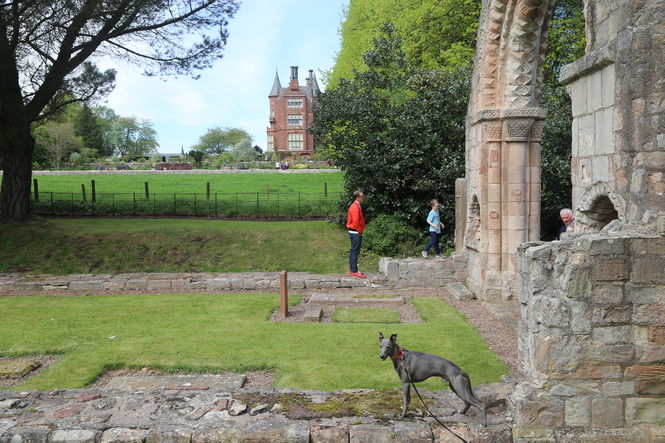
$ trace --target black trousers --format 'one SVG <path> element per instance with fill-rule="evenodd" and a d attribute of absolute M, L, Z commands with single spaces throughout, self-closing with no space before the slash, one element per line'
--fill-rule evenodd
<path fill-rule="evenodd" d="M 362 241 L 362 234 L 353 234 L 349 233 L 349 237 L 350 239 L 351 245 L 349 253 L 349 264 L 351 272 L 358 272 L 358 260 L 360 252 Z"/>

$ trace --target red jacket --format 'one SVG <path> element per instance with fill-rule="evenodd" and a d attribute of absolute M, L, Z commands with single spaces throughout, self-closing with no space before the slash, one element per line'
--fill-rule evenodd
<path fill-rule="evenodd" d="M 365 226 L 365 222 L 360 205 L 354 201 L 350 206 L 348 210 L 347 217 L 347 221 L 346 225 L 347 229 L 354 230 L 361 234 L 362 234 Z"/>

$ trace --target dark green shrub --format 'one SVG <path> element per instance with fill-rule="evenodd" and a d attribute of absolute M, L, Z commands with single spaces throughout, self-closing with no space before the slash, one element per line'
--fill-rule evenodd
<path fill-rule="evenodd" d="M 370 221 L 367 225 L 363 234 L 363 247 L 381 256 L 389 256 L 412 255 L 416 245 L 422 242 L 420 232 L 416 229 L 410 226 L 404 221 L 396 216 L 381 214 Z"/>

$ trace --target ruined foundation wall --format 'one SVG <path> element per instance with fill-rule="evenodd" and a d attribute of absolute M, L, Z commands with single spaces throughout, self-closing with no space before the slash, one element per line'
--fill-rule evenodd
<path fill-rule="evenodd" d="M 665 235 L 650 236 L 625 234 L 577 236 L 561 242 L 526 244 L 519 249 L 518 280 L 521 309 L 519 344 L 521 374 L 525 381 L 519 385 L 511 399 L 516 421 L 515 441 L 531 441 L 540 438 L 551 441 L 652 441 L 665 436 Z"/>
<path fill-rule="evenodd" d="M 585 9 L 587 32 L 587 51 L 583 58 L 562 68 L 560 81 L 567 86 L 572 100 L 573 132 L 571 168 L 573 190 L 572 201 L 578 225 L 576 232 L 596 232 L 615 217 L 635 228 L 647 231 L 656 225 L 658 216 L 665 216 L 665 73 L 665 2 L 657 0 L 623 1 L 613 0 L 587 0 Z"/>

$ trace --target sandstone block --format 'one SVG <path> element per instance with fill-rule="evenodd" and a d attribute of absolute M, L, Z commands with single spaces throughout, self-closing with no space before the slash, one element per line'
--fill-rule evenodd
<path fill-rule="evenodd" d="M 633 310 L 632 319 L 633 323 L 640 325 L 654 325 L 662 323 L 665 321 L 665 304 L 659 304 L 652 303 L 646 304 L 635 305 Z M 661 302 L 665 303 L 665 297 Z"/>
<path fill-rule="evenodd" d="M 626 401 L 626 423 L 631 425 L 643 423 L 659 426 L 665 426 L 665 398 L 628 398 Z"/>
<path fill-rule="evenodd" d="M 390 441 L 393 436 L 393 432 L 392 427 L 389 427 L 377 425 L 362 424 L 360 425 L 354 425 L 350 427 L 349 434 L 349 443 L 369 443 L 383 441 Z"/>
<path fill-rule="evenodd" d="M 633 259 L 632 265 L 631 280 L 635 283 L 648 283 L 665 284 L 665 272 L 662 271 L 665 269 L 665 256 L 650 256 L 646 257 L 638 257 Z"/>
<path fill-rule="evenodd" d="M 605 305 L 616 305 L 622 303 L 624 296 L 624 284 L 608 283 L 594 283 L 591 297 L 591 301 L 596 304 Z"/>
<path fill-rule="evenodd" d="M 609 281 L 624 280 L 628 278 L 628 271 L 626 259 L 622 257 L 614 257 L 598 256 L 591 273 L 591 279 L 595 281 Z"/>
<path fill-rule="evenodd" d="M 591 399 L 588 397 L 577 397 L 566 400 L 565 405 L 565 424 L 568 426 L 589 426 L 591 422 Z"/>
<path fill-rule="evenodd" d="M 630 251 L 632 256 L 647 255 L 665 255 L 665 238 L 661 237 L 656 237 L 652 238 L 639 238 L 633 239 L 630 243 Z M 662 155 L 665 162 L 665 152 L 662 153 Z"/>
<path fill-rule="evenodd" d="M 97 290 L 104 290 L 104 281 L 100 280 L 93 280 L 89 281 L 73 281 L 69 283 L 69 290 L 88 290 L 92 291 Z"/>
<path fill-rule="evenodd" d="M 209 279 L 205 281 L 205 288 L 212 290 L 227 289 L 231 289 L 231 283 L 230 279 L 226 278 L 212 278 L 214 279 Z"/>
<path fill-rule="evenodd" d="M 310 429 L 310 443 L 344 442 L 348 441 L 348 431 L 347 427 L 337 426 L 314 425 Z"/>
<path fill-rule="evenodd" d="M 171 281 L 169 280 L 148 280 L 147 283 L 146 289 L 149 290 L 170 290 L 171 288 Z"/>
<path fill-rule="evenodd" d="M 6 431 L 0 438 L 0 443 L 19 443 L 23 442 L 38 443 L 46 443 L 50 432 L 49 426 L 17 426 Z"/>
<path fill-rule="evenodd" d="M 619 344 L 632 342 L 632 326 L 623 325 L 617 326 L 597 327 L 593 329 L 592 336 L 593 343 L 610 344 Z"/>
<path fill-rule="evenodd" d="M 293 280 L 289 280 L 289 288 L 296 289 L 304 289 L 305 287 L 305 281 L 301 279 L 291 279 Z"/>
<path fill-rule="evenodd" d="M 147 443 L 190 443 L 193 430 L 190 429 L 161 429 L 158 428 L 150 430 L 145 441 Z"/>
<path fill-rule="evenodd" d="M 148 434 L 147 430 L 140 429 L 118 428 L 111 428 L 104 431 L 99 441 L 101 443 L 142 443 Z"/>
<path fill-rule="evenodd" d="M 89 430 L 55 430 L 51 435 L 49 441 L 53 443 L 94 443 L 97 435 L 97 433 L 93 431 Z"/>
<path fill-rule="evenodd" d="M 609 363 L 628 364 L 632 362 L 636 355 L 635 348 L 631 343 L 614 344 L 592 343 L 584 349 L 585 354 L 585 358 L 590 359 L 592 363 L 600 364 L 605 363 Z"/>
<path fill-rule="evenodd" d="M 145 279 L 131 279 L 126 282 L 125 288 L 129 290 L 143 290 L 147 289 L 147 280 Z"/>
<path fill-rule="evenodd" d="M 15 289 L 21 290 L 32 291 L 37 291 L 42 289 L 42 284 L 38 282 L 18 282 L 14 285 Z"/>
<path fill-rule="evenodd" d="M 189 290 L 190 288 L 190 280 L 188 279 L 173 279 L 175 280 L 171 280 L 171 289 L 176 290 L 174 291 Z"/>
<path fill-rule="evenodd" d="M 624 400 L 620 398 L 599 397 L 593 399 L 591 404 L 592 420 L 592 425 L 602 427 L 619 427 L 624 425 Z"/>
<path fill-rule="evenodd" d="M 622 305 L 618 306 L 610 306 L 594 307 L 592 314 L 592 322 L 594 326 L 602 326 L 626 324 L 630 322 L 632 313 L 632 309 L 630 305 Z"/>
<path fill-rule="evenodd" d="M 394 427 L 393 433 L 395 442 L 429 442 L 433 441 L 433 435 L 432 430 L 427 423 L 413 422 L 397 422 Z"/>
<path fill-rule="evenodd" d="M 234 278 L 230 279 L 230 288 L 236 290 L 243 289 L 244 281 L 243 279 L 237 278 Z"/>
<path fill-rule="evenodd" d="M 636 391 L 636 385 L 635 381 L 622 381 L 620 382 L 607 382 L 603 384 L 602 389 L 604 394 L 611 397 L 624 396 L 634 395 Z"/>

